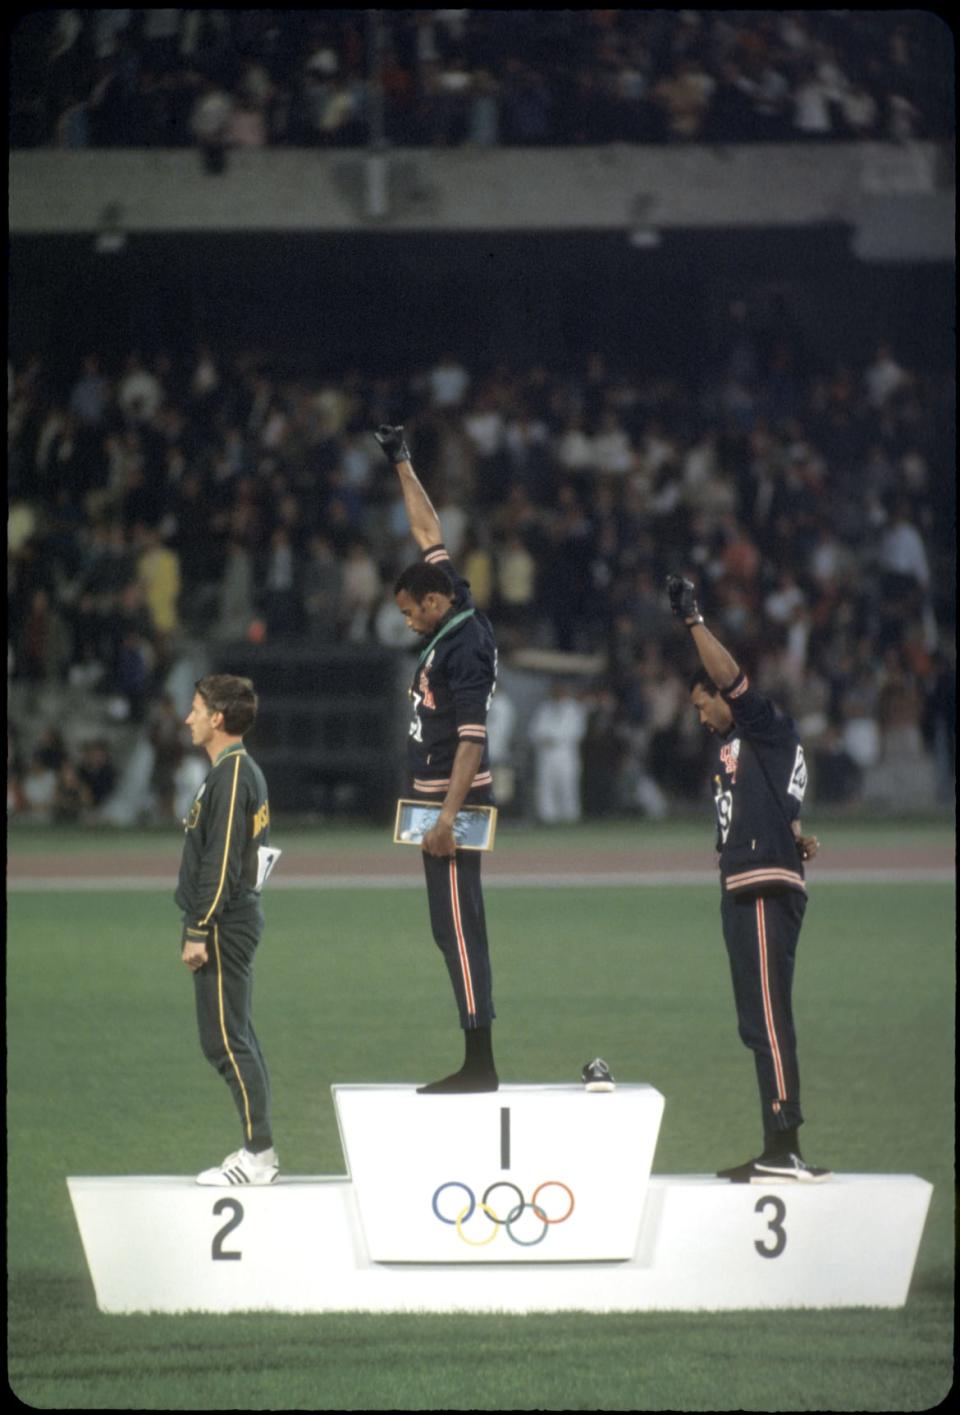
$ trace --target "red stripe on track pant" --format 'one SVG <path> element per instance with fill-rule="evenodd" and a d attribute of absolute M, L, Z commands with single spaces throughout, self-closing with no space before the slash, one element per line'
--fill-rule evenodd
<path fill-rule="evenodd" d="M 489 1025 L 495 1015 L 493 1004 L 491 972 L 481 884 L 481 853 L 461 850 L 451 860 L 422 853 L 433 936 L 444 957 L 457 1003 L 461 1026 L 465 1029 Z"/>
<path fill-rule="evenodd" d="M 807 897 L 797 890 L 784 890 L 761 895 L 723 895 L 721 902 L 723 930 L 731 971 L 740 1038 L 754 1056 L 765 1133 L 801 1125 L 799 1066 L 792 1008 L 792 989 L 796 953 Z"/>

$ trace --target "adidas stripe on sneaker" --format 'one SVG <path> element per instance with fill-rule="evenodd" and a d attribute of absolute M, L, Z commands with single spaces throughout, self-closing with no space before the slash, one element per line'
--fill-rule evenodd
<path fill-rule="evenodd" d="M 273 1183 L 279 1172 L 279 1163 L 273 1148 L 257 1154 L 241 1149 L 227 1156 L 219 1165 L 201 1172 L 196 1179 L 197 1184 L 212 1187 L 224 1187 L 250 1185 L 263 1186 Z"/>

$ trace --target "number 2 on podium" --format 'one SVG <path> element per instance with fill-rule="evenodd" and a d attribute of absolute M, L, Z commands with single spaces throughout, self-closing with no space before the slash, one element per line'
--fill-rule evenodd
<path fill-rule="evenodd" d="M 242 1253 L 236 1250 L 226 1251 L 223 1247 L 223 1241 L 242 1221 L 244 1213 L 241 1203 L 236 1199 L 224 1197 L 218 1200 L 213 1207 L 213 1215 L 218 1216 L 227 1211 L 232 1211 L 232 1217 L 218 1230 L 213 1239 L 211 1247 L 211 1260 L 234 1261 L 242 1261 Z"/>

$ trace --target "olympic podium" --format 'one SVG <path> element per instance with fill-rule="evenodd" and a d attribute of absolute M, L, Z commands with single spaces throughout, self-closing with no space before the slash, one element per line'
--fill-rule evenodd
<path fill-rule="evenodd" d="M 591 1095 L 578 1086 L 506 1086 L 489 1095 L 422 1097 L 410 1086 L 334 1086 L 333 1092 L 348 1176 L 283 1177 L 267 1188 L 210 1189 L 182 1176 L 70 1177 L 67 1182 L 100 1310 L 109 1313 L 254 1310 L 300 1312 L 357 1310 L 403 1312 L 719 1310 L 803 1307 L 897 1307 L 905 1304 L 933 1187 L 911 1175 L 840 1175 L 820 1185 L 734 1185 L 706 1176 L 657 1176 L 650 1173 L 665 1101 L 651 1085 L 621 1085 L 612 1093 Z"/>

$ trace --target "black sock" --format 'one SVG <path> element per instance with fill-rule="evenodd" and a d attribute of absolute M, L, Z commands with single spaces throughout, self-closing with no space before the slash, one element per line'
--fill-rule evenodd
<path fill-rule="evenodd" d="M 492 1049 L 491 1026 L 487 1026 L 465 1029 L 465 1058 L 464 1067 L 472 1071 L 495 1071 Z"/>
<path fill-rule="evenodd" d="M 769 1158 L 785 1156 L 789 1154 L 799 1155 L 798 1127 L 791 1128 L 769 1132 L 765 1135 L 764 1156 Z"/>
<path fill-rule="evenodd" d="M 418 1094 L 446 1094 L 494 1091 L 498 1090 L 499 1080 L 495 1069 L 492 1052 L 491 1027 L 487 1026 L 464 1030 L 465 1040 L 465 1057 L 463 1065 L 459 1071 L 439 1081 L 417 1088 Z"/>

